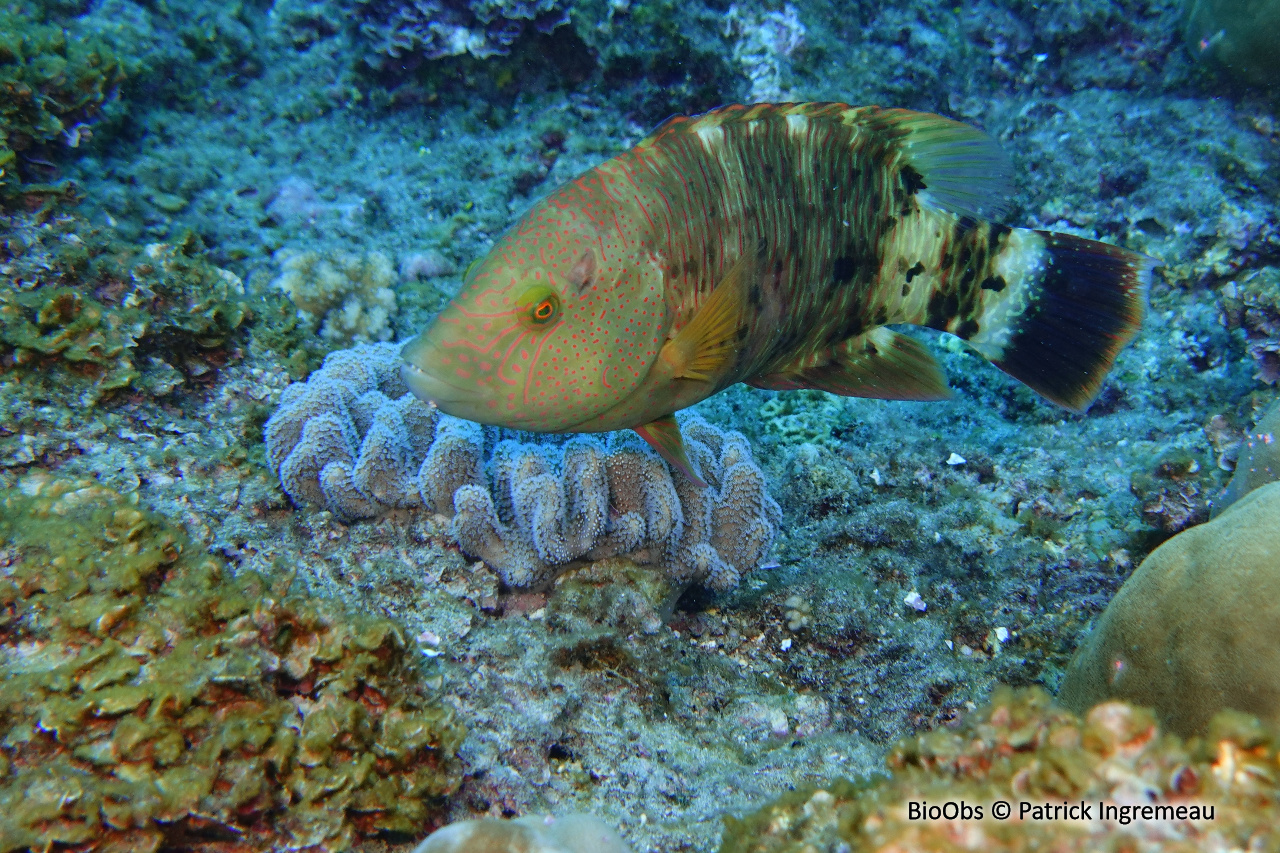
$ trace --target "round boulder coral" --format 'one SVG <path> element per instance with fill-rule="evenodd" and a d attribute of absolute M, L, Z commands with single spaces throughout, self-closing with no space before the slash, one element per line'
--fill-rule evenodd
<path fill-rule="evenodd" d="M 1280 723 L 1280 538 L 1280 482 L 1256 489 L 1214 520 L 1174 536 L 1146 558 L 1117 594 L 1070 664 L 1059 697 L 1069 707 L 1080 710 L 1106 698 L 1121 698 L 1153 707 L 1170 729 L 1185 734 L 1201 731 L 1216 712 L 1228 707 Z"/>

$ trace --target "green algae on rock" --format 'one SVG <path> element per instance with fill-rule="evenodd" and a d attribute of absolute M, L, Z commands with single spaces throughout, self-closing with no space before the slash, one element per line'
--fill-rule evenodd
<path fill-rule="evenodd" d="M 1280 588 L 1280 482 L 1255 489 L 1216 519 L 1175 536 L 1149 555 L 1121 588 L 1071 662 L 1059 692 L 1062 702 L 1078 711 L 1106 698 L 1120 698 L 1152 706 L 1168 728 L 1183 735 L 1202 731 L 1216 712 L 1228 707 L 1280 723 Z"/>
<path fill-rule="evenodd" d="M 187 361 L 224 345 L 251 313 L 240 278 L 204 259 L 199 241 L 191 234 L 177 244 L 156 243 L 141 247 L 119 241 L 87 227 L 79 218 L 64 217 L 43 225 L 20 223 L 0 249 L 5 278 L 0 288 L 0 376 L 15 384 L 27 398 L 71 397 L 91 401 L 128 387 L 160 396 L 185 381 L 179 367 L 192 370 Z"/>
<path fill-rule="evenodd" d="M 805 853 L 817 850 L 877 850 L 1094 851 L 1104 849 L 1188 850 L 1245 847 L 1259 839 L 1273 838 L 1280 815 L 1280 793 L 1274 771 L 1280 752 L 1280 733 L 1242 714 L 1226 713 L 1216 718 L 1208 737 L 1185 740 L 1162 732 L 1151 711 L 1122 702 L 1101 703 L 1082 718 L 1055 707 L 1044 690 L 999 688 L 989 703 L 955 729 L 943 729 L 900 741 L 887 758 L 888 777 L 802 788 L 741 819 L 727 817 L 721 853 Z M 1032 808 L 1064 803 L 1089 803 L 1092 820 L 1028 820 Z M 937 819 L 912 817 L 910 803 L 955 807 Z M 996 800 L 1010 804 L 1014 819 L 999 819 L 990 812 Z M 1104 805 L 1116 810 L 1102 815 Z"/>
<path fill-rule="evenodd" d="M 412 834 L 428 829 L 436 804 L 459 784 L 455 759 L 464 731 L 424 685 L 400 629 L 387 619 L 348 613 L 333 603 L 289 595 L 249 573 L 234 578 L 221 562 L 192 551 L 182 535 L 162 520 L 137 509 L 132 500 L 88 481 L 59 480 L 42 473 L 29 475 L 0 505 L 4 573 L 0 583 L 0 851 L 68 845 L 80 850 L 153 850 L 183 845 L 191 837 L 234 839 L 228 850 L 303 849 L 346 850 L 359 838 L 387 833 Z"/>
<path fill-rule="evenodd" d="M 45 148 L 54 147 L 60 150 L 79 146 L 85 127 L 99 115 L 104 104 L 113 97 L 128 73 L 125 63 L 105 44 L 96 38 L 70 37 L 62 27 L 46 23 L 25 4 L 8 4 L 0 10 L 0 203 L 11 202 L 31 177 L 29 167 L 24 166 L 24 157 L 36 155 L 42 160 Z"/>

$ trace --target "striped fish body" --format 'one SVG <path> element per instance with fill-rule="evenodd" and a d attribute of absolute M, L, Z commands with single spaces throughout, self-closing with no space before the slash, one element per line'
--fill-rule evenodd
<path fill-rule="evenodd" d="M 530 210 L 477 267 L 462 291 L 426 333 L 405 347 L 405 379 L 417 394 L 462 417 L 537 431 L 600 431 L 634 427 L 675 464 L 686 467 L 672 413 L 739 381 L 771 389 L 819 388 L 842 395 L 923 400 L 947 396 L 946 380 L 919 342 L 884 327 L 891 324 L 919 324 L 959 336 L 995 364 L 1055 402 L 1076 410 L 1088 406 L 1116 354 L 1140 326 L 1151 261 L 1131 252 L 1085 239 L 994 224 L 1008 185 L 1008 165 L 993 142 L 967 125 L 929 114 L 840 104 L 730 106 L 698 117 L 671 119 L 637 146 L 576 178 Z"/>

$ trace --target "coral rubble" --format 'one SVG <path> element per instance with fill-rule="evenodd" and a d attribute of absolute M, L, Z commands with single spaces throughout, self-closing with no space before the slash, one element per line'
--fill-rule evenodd
<path fill-rule="evenodd" d="M 1243 848 L 1273 836 L 1280 815 L 1280 794 L 1273 769 L 1280 754 L 1280 735 L 1243 715 L 1225 714 L 1216 719 L 1207 738 L 1186 740 L 1164 734 L 1150 711 L 1119 701 L 1095 706 L 1083 719 L 1053 707 L 1044 690 L 1000 688 L 986 706 L 953 730 L 943 729 L 899 742 L 887 758 L 888 777 L 802 788 L 744 818 L 727 817 L 721 853 L 800 853 L 815 850 L 880 850 L 1093 851 L 1101 849 L 1182 850 Z M 1009 806 L 1010 813 L 992 814 L 997 801 Z M 1057 805 L 1059 819 L 1046 818 Z M 1075 807 L 1069 820 L 1063 806 Z"/>
<path fill-rule="evenodd" d="M 352 613 L 336 603 L 292 595 L 252 574 L 232 577 L 224 563 L 199 554 L 167 523 L 136 508 L 131 500 L 93 483 L 32 474 L 0 504 L 0 839 L 0 849 L 152 850 L 182 846 L 199 837 L 232 839 L 230 850 L 297 849 L 346 851 L 359 838 L 426 830 L 442 797 L 455 789 L 460 776 L 454 756 L 465 732 L 425 684 L 398 625 L 386 619 Z"/>
<path fill-rule="evenodd" d="M 1280 723 L 1280 651 L 1275 642 L 1280 622 L 1280 482 L 1256 488 L 1213 521 L 1180 533 L 1149 555 L 1120 589 L 1070 664 L 1060 690 L 1061 701 L 1080 711 L 1111 696 L 1153 706 L 1167 727 L 1182 734 L 1201 732 L 1215 712 L 1228 707 Z"/>
<path fill-rule="evenodd" d="M 431 59 L 469 54 L 480 59 L 509 52 L 514 41 L 528 29 L 547 33 L 568 22 L 568 4 L 557 0 L 410 0 L 357 0 L 355 12 L 360 16 L 360 31 L 373 48 L 375 66 L 393 62 L 408 54 L 416 54 Z"/>
<path fill-rule="evenodd" d="M 1257 364 L 1257 378 L 1271 386 L 1280 380 L 1280 267 L 1270 266 L 1249 273 L 1238 280 L 1226 282 L 1221 292 L 1224 320 L 1228 328 L 1241 330 L 1244 334 L 1249 352 Z"/>

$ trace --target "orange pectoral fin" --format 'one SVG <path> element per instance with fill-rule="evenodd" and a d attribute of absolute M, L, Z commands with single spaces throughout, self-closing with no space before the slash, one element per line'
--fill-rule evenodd
<path fill-rule="evenodd" d="M 694 471 L 686 453 L 681 433 L 673 415 L 669 414 L 649 423 L 632 428 L 674 468 L 680 471 L 696 485 L 703 488 L 707 487 L 707 483 Z"/>
<path fill-rule="evenodd" d="M 748 280 L 755 276 L 756 264 L 752 253 L 745 253 L 734 264 L 680 332 L 664 346 L 664 358 L 671 363 L 674 377 L 712 382 L 733 359 L 738 349 L 739 328 L 743 320 L 746 289 Z"/>

